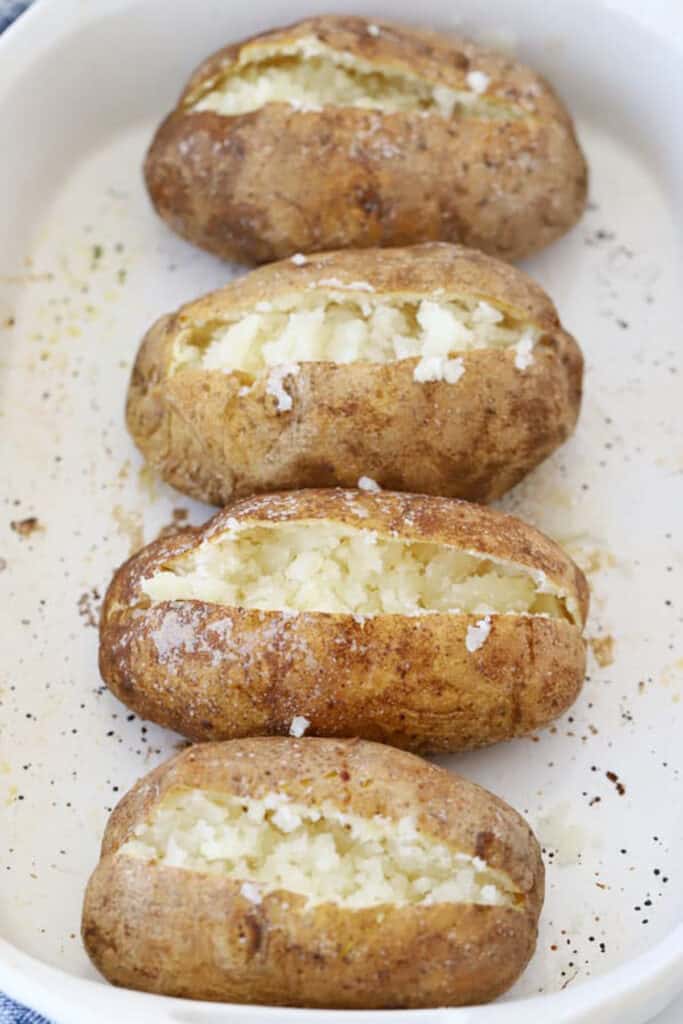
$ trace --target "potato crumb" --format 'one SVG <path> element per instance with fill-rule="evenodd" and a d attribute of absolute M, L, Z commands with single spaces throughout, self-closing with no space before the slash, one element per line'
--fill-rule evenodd
<path fill-rule="evenodd" d="M 357 484 L 358 488 L 364 491 L 373 492 L 380 492 L 382 489 L 375 479 L 364 475 L 359 478 Z"/>
<path fill-rule="evenodd" d="M 39 519 L 35 515 L 21 520 L 11 520 L 10 525 L 11 529 L 21 537 L 29 537 L 33 534 L 44 529 Z"/>
<path fill-rule="evenodd" d="M 378 37 L 380 34 L 380 27 L 373 23 L 370 23 L 367 27 L 368 34 L 374 37 Z"/>
<path fill-rule="evenodd" d="M 345 282 L 336 277 L 331 277 L 327 278 L 322 278 L 309 284 L 310 288 L 326 287 L 343 290 L 374 292 L 374 287 L 368 282 L 363 281 Z"/>
<path fill-rule="evenodd" d="M 536 339 L 533 334 L 529 332 L 525 332 L 521 338 L 513 348 L 515 352 L 515 358 L 514 362 L 515 366 L 519 371 L 523 372 L 533 364 L 534 360 L 534 356 L 533 351 Z"/>
<path fill-rule="evenodd" d="M 291 258 L 292 263 L 297 266 L 301 266 L 306 265 L 308 261 L 306 256 L 301 253 L 295 253 Z"/>
<path fill-rule="evenodd" d="M 293 363 L 285 363 L 274 367 L 271 371 L 266 386 L 266 393 L 272 395 L 276 400 L 276 406 L 277 412 L 286 412 L 292 410 L 293 402 L 292 396 L 284 389 L 284 381 L 285 377 L 297 374 L 299 369 L 298 365 Z"/>
<path fill-rule="evenodd" d="M 462 358 L 457 357 L 452 359 L 441 356 L 424 356 L 414 368 L 413 379 L 417 382 L 429 382 L 442 380 L 450 384 L 455 384 L 464 374 L 465 368 Z"/>
<path fill-rule="evenodd" d="M 292 720 L 289 731 L 289 735 L 299 738 L 303 736 L 309 727 L 311 723 L 305 716 L 297 715 Z"/>
<path fill-rule="evenodd" d="M 259 887 L 251 882 L 247 881 L 242 884 L 240 891 L 241 895 L 250 902 L 258 905 L 263 901 Z"/>
<path fill-rule="evenodd" d="M 476 70 L 470 70 L 466 76 L 466 82 L 468 86 L 475 94 L 480 95 L 484 93 L 490 84 L 490 77 L 482 71 Z"/>
<path fill-rule="evenodd" d="M 614 663 L 614 639 L 612 635 L 607 634 L 602 636 L 590 638 L 589 643 L 596 661 L 600 667 L 607 667 Z"/>
<path fill-rule="evenodd" d="M 491 616 L 487 615 L 473 625 L 469 625 L 467 629 L 465 645 L 468 652 L 472 653 L 481 648 L 488 638 L 491 627 Z"/>

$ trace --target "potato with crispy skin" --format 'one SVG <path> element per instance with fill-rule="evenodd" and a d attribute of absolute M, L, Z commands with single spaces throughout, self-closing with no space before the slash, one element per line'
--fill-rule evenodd
<path fill-rule="evenodd" d="M 550 86 L 528 67 L 461 38 L 355 17 L 328 16 L 309 19 L 224 48 L 196 69 L 174 109 L 157 130 L 143 167 L 147 186 L 156 211 L 184 238 L 224 258 L 260 264 L 296 253 L 336 248 L 403 245 L 434 240 L 465 243 L 511 261 L 525 257 L 565 233 L 584 211 L 588 171 L 570 117 Z"/>
<path fill-rule="evenodd" d="M 481 746 L 533 731 L 560 715 L 576 698 L 584 678 L 585 647 L 582 635 L 589 600 L 584 575 L 560 548 L 529 525 L 496 511 L 448 499 L 402 494 L 331 490 L 294 492 L 243 500 L 218 515 L 202 529 L 191 528 L 147 546 L 118 570 L 106 595 L 100 627 L 100 670 L 111 691 L 137 713 L 197 741 L 307 731 L 322 736 L 359 736 L 414 750 L 445 751 Z"/>
<path fill-rule="evenodd" d="M 83 909 L 82 935 L 87 951 L 100 972 L 117 985 L 174 996 L 235 1002 L 349 1008 L 422 1007 L 486 1002 L 514 983 L 534 951 L 544 888 L 544 870 L 537 841 L 525 821 L 503 801 L 470 782 L 395 749 L 361 741 L 262 738 L 191 747 L 154 771 L 125 795 L 108 822 L 99 863 L 90 880 Z"/>
<path fill-rule="evenodd" d="M 477 252 L 445 244 L 427 244 L 406 249 L 339 252 L 299 258 L 262 268 L 160 319 L 145 336 L 133 371 L 127 403 L 127 424 L 140 450 L 166 481 L 197 498 L 220 505 L 250 493 L 307 487 L 354 486 L 363 475 L 390 489 L 487 501 L 500 496 L 558 447 L 572 433 L 580 406 L 583 360 L 575 340 L 563 330 L 550 298 L 521 271 Z"/>

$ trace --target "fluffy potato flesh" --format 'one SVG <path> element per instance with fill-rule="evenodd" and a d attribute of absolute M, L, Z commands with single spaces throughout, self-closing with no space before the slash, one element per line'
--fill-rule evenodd
<path fill-rule="evenodd" d="M 343 812 L 328 801 L 316 806 L 292 801 L 285 793 L 271 792 L 262 798 L 242 797 L 196 789 L 169 790 L 150 817 L 119 850 L 121 855 L 140 858 L 149 862 L 242 880 L 241 894 L 257 904 L 268 891 L 283 890 L 305 896 L 309 904 L 333 903 L 354 909 L 382 904 L 424 904 L 448 902 L 517 906 L 524 900 L 505 873 L 489 868 L 484 860 L 457 850 L 419 830 L 410 815 L 395 821 L 376 815 L 371 818 Z"/>
<path fill-rule="evenodd" d="M 236 320 L 187 326 L 179 332 L 173 354 L 173 370 L 189 365 L 204 369 L 228 372 L 238 371 L 253 378 L 267 372 L 273 367 L 313 361 L 326 361 L 343 364 L 356 362 L 385 363 L 417 358 L 413 377 L 420 381 L 444 379 L 454 384 L 464 371 L 458 353 L 485 348 L 514 348 L 516 365 L 523 371 L 533 362 L 533 349 L 541 334 L 535 325 L 517 320 L 490 302 L 466 296 L 439 298 L 379 296 L 372 294 L 372 286 L 362 281 L 345 286 L 333 277 L 322 282 L 323 287 L 273 303 L 262 302 Z"/>
<path fill-rule="evenodd" d="M 153 601 L 195 599 L 223 605 L 270 610 L 310 611 L 351 614 L 362 617 L 388 613 L 416 615 L 438 612 L 532 614 L 577 620 L 578 610 L 542 572 L 497 561 L 476 553 L 434 543 L 387 536 L 328 520 L 300 521 L 275 523 L 236 523 L 221 534 L 207 537 L 198 547 L 169 561 L 161 570 L 141 582 L 143 591 Z"/>
<path fill-rule="evenodd" d="M 386 113 L 417 112 L 450 118 L 455 115 L 488 118 L 519 116 L 521 112 L 511 104 L 502 104 L 485 96 L 489 78 L 481 73 L 471 73 L 466 80 L 466 88 L 454 89 L 413 74 L 377 64 L 327 46 L 311 35 L 288 45 L 247 47 L 242 50 L 238 60 L 218 82 L 211 80 L 200 94 L 189 98 L 189 110 L 212 111 L 225 116 L 235 116 L 259 109 L 269 103 L 280 102 L 302 110 L 319 110 L 328 106 L 365 108 Z"/>

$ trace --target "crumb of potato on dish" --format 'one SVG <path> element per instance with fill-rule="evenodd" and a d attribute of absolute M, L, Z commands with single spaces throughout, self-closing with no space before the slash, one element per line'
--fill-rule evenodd
<path fill-rule="evenodd" d="M 127 537 L 129 544 L 129 554 L 132 554 L 139 550 L 144 544 L 144 538 L 142 516 L 140 513 L 126 510 L 120 505 L 115 505 L 112 510 L 112 517 L 119 533 Z"/>
<path fill-rule="evenodd" d="M 36 516 L 31 516 L 21 520 L 12 520 L 10 524 L 12 530 L 22 537 L 30 537 L 35 533 L 44 530 L 44 526 Z"/>
<path fill-rule="evenodd" d="M 603 636 L 590 638 L 589 643 L 599 667 L 606 667 L 612 664 L 614 660 L 614 637 L 608 634 Z"/>

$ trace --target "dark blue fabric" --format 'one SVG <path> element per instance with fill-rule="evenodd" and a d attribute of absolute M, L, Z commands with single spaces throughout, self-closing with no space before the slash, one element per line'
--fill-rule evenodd
<path fill-rule="evenodd" d="M 29 6 L 31 0 L 0 0 L 0 33 L 21 13 Z M 0 1016 L 0 1024 L 4 1024 L 4 1020 Z"/>
<path fill-rule="evenodd" d="M 0 1024 L 49 1024 L 41 1015 L 18 1004 L 1 994 L 0 995 Z"/>

